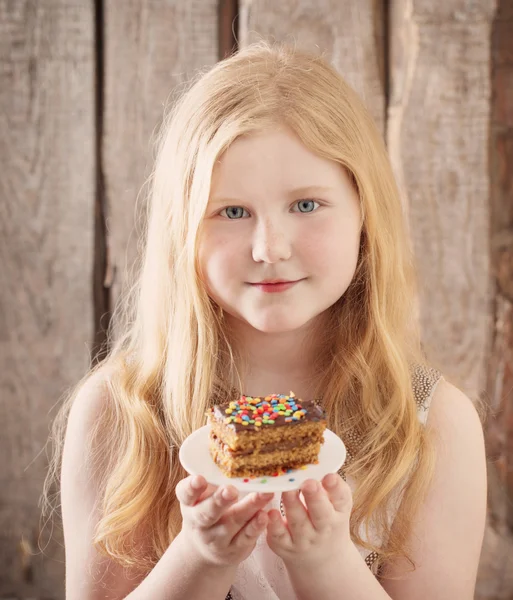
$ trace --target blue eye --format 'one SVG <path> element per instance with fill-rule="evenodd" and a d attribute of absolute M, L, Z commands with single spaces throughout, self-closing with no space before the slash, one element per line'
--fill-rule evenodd
<path fill-rule="evenodd" d="M 232 220 L 238 220 L 248 216 L 250 216 L 248 211 L 242 207 L 238 206 L 231 206 L 225 208 L 219 212 L 219 215 Z M 315 211 L 320 206 L 318 202 L 312 199 L 304 199 L 297 202 L 294 206 L 300 210 L 293 210 L 293 212 L 310 213 Z"/>
<path fill-rule="evenodd" d="M 233 207 L 228 207 L 222 210 L 219 214 L 228 218 L 228 219 L 235 220 L 239 219 L 243 217 L 245 212 L 247 213 L 243 207 L 231 206 Z"/>
<path fill-rule="evenodd" d="M 319 203 L 314 200 L 310 199 L 305 199 L 297 202 L 296 204 L 299 208 L 299 212 L 307 213 L 312 212 L 317 209 L 313 206 L 315 205 L 319 206 Z"/>

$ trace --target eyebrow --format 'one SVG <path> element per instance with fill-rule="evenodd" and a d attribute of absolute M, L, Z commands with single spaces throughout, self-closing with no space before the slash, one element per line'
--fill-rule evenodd
<path fill-rule="evenodd" d="M 290 197 L 301 195 L 311 195 L 321 193 L 326 193 L 334 191 L 332 187 L 325 186 L 321 185 L 309 185 L 287 190 L 286 195 Z M 222 196 L 215 197 L 210 201 L 214 204 L 225 203 L 231 203 L 235 204 L 243 202 L 241 199 Z"/>

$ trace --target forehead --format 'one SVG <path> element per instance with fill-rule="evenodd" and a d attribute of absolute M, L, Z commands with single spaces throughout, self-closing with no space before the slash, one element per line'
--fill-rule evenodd
<path fill-rule="evenodd" d="M 284 126 L 278 126 L 274 129 L 253 133 L 239 137 L 234 141 L 217 161 L 213 173 L 211 191 L 213 196 L 242 193 L 249 189 L 256 190 L 270 186 L 275 190 L 288 190 L 318 186 L 327 187 L 347 186 L 349 180 L 345 170 L 336 162 L 319 156 L 306 147 L 295 133 Z"/>

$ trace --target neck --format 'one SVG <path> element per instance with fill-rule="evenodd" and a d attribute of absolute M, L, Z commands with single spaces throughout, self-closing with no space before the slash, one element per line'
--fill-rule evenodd
<path fill-rule="evenodd" d="M 240 357 L 238 366 L 242 375 L 243 393 L 256 396 L 265 396 L 274 393 L 288 394 L 291 390 L 299 397 L 312 398 L 318 377 L 317 368 L 317 361 L 321 348 L 319 332 L 325 319 L 322 315 L 314 321 L 308 323 L 301 329 L 288 332 L 268 333 L 257 330 L 246 323 L 226 315 L 231 340 L 236 356 Z"/>

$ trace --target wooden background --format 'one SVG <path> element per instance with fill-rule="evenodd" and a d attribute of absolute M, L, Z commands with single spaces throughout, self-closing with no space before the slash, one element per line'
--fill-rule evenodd
<path fill-rule="evenodd" d="M 473 398 L 484 397 L 493 412 L 486 425 L 490 478 L 489 516 L 476 599 L 513 599 L 513 0 L 222 0 L 0 0 L 0 423 L 0 598 L 64 599 L 64 557 L 60 527 L 49 529 L 40 518 L 39 497 L 47 463 L 44 447 L 60 396 L 83 375 L 103 340 L 111 311 L 135 256 L 137 233 L 134 229 L 136 200 L 152 162 L 152 138 L 171 93 L 196 70 L 213 64 L 238 46 L 264 37 L 324 52 L 363 97 L 384 135 L 406 204 L 423 286 L 420 309 L 425 344 L 435 361 Z"/>

